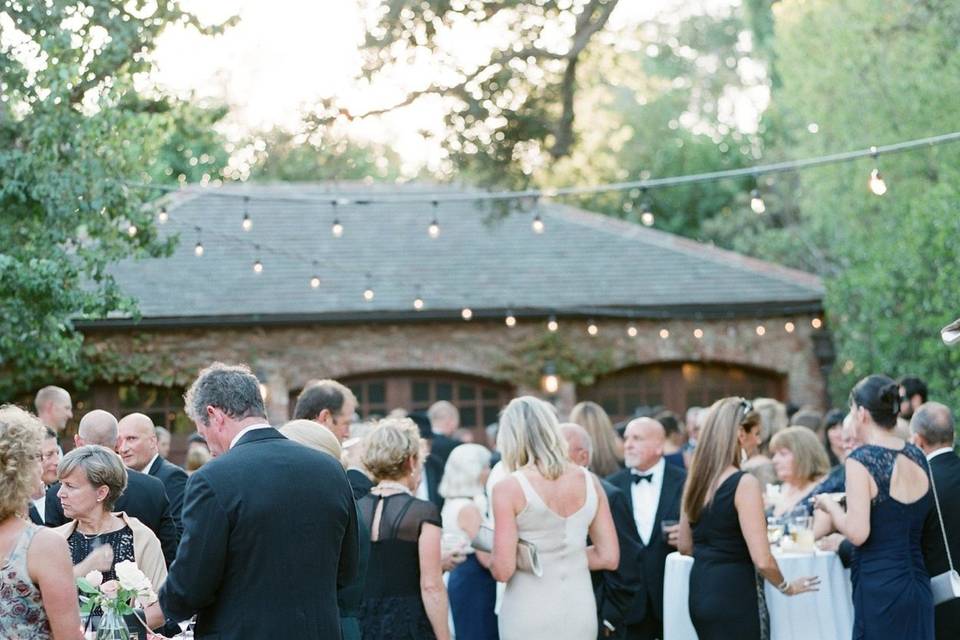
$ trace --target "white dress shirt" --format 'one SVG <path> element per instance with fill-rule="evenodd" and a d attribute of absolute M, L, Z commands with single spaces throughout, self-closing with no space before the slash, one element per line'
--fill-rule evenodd
<path fill-rule="evenodd" d="M 428 473 L 427 469 L 424 465 L 421 469 L 421 477 L 415 493 L 415 497 L 425 501 L 429 501 Z"/>
<path fill-rule="evenodd" d="M 654 466 L 643 472 L 636 469 L 631 469 L 631 475 L 652 475 L 651 480 L 632 483 L 631 490 L 631 495 L 634 517 L 638 533 L 644 545 L 648 545 L 652 536 L 662 488 L 666 461 L 662 457 Z"/>
<path fill-rule="evenodd" d="M 45 521 L 45 508 L 46 494 L 44 493 L 41 497 L 36 499 L 32 500 L 32 502 L 36 509 L 40 517 L 41 521 Z"/>
<path fill-rule="evenodd" d="M 945 453 L 953 453 L 954 449 L 951 447 L 943 447 L 936 450 L 926 455 L 927 460 L 930 461 L 935 457 Z"/>
<path fill-rule="evenodd" d="M 156 453 L 146 465 L 144 468 L 139 470 L 143 473 L 148 474 L 150 469 L 156 460 L 159 456 L 159 453 Z"/>
<path fill-rule="evenodd" d="M 268 424 L 264 423 L 260 423 L 249 426 L 240 431 L 232 440 L 229 448 L 232 449 L 243 436 L 249 432 L 255 430 L 272 428 L 272 426 Z"/>

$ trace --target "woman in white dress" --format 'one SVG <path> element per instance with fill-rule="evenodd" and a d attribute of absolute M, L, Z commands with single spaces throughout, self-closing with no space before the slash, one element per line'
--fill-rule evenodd
<path fill-rule="evenodd" d="M 507 584 L 499 617 L 500 640 L 528 640 L 533 637 L 552 640 L 594 640 L 598 635 L 596 605 L 589 571 L 614 569 L 618 567 L 619 551 L 616 533 L 605 494 L 596 478 L 586 470 L 567 461 L 567 447 L 552 407 L 537 398 L 525 396 L 512 400 L 500 418 L 497 444 L 510 475 L 494 487 L 492 501 L 496 526 L 491 570 L 494 578 Z M 538 549 L 542 575 L 517 570 L 516 556 L 519 538 L 534 544 Z M 593 544 L 587 546 L 588 534 Z"/>

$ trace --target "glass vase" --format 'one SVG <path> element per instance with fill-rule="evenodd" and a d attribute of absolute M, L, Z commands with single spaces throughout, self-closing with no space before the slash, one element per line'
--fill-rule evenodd
<path fill-rule="evenodd" d="M 95 636 L 96 640 L 130 640 L 130 632 L 121 614 L 115 608 L 108 607 L 104 609 Z"/>

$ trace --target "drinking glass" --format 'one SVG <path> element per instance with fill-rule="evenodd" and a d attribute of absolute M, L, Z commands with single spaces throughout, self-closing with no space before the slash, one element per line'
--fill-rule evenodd
<path fill-rule="evenodd" d="M 774 517 L 767 517 L 767 530 L 768 542 L 772 545 L 778 544 L 783 537 L 785 529 L 785 524 L 781 519 Z"/>

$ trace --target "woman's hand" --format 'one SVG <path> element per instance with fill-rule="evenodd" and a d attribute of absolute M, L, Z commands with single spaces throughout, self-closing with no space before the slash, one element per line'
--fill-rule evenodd
<path fill-rule="evenodd" d="M 817 591 L 819 590 L 820 578 L 817 576 L 808 576 L 810 577 L 799 578 L 789 583 L 787 587 L 783 592 L 785 595 L 792 596 L 808 592 Z"/>
<path fill-rule="evenodd" d="M 817 546 L 824 551 L 828 551 L 837 552 L 841 544 L 845 539 L 840 533 L 834 533 L 820 539 L 817 543 Z"/>
<path fill-rule="evenodd" d="M 103 572 L 109 571 L 113 567 L 114 553 L 111 545 L 102 545 L 93 550 L 86 558 L 74 567 L 74 576 L 84 576 L 91 571 L 95 570 Z"/>

